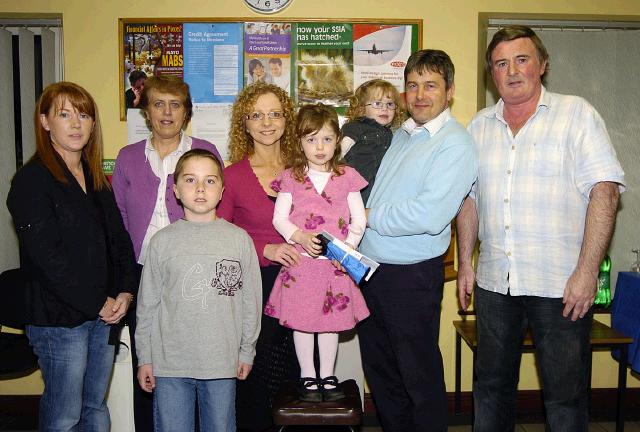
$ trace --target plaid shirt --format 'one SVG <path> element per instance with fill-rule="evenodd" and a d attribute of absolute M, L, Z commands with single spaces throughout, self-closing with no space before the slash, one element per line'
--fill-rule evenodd
<path fill-rule="evenodd" d="M 486 290 L 513 295 L 527 295 L 554 298 L 562 297 L 566 283 L 577 264 L 583 237 L 586 212 L 592 187 L 599 182 L 608 181 L 618 183 L 624 191 L 624 173 L 617 159 L 603 120 L 593 107 L 582 98 L 551 93 L 543 87 L 536 111 L 514 137 L 503 116 L 504 103 L 501 99 L 496 105 L 480 111 L 474 118 L 468 128 L 475 141 L 479 157 L 479 176 L 470 196 L 476 201 L 479 223 L 480 253 L 477 274 L 478 285 Z"/>

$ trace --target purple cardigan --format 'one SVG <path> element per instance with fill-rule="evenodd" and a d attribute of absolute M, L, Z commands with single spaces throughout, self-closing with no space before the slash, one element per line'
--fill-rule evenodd
<path fill-rule="evenodd" d="M 131 238 L 134 248 L 136 261 L 140 255 L 142 243 L 146 234 L 155 206 L 160 179 L 153 172 L 145 156 L 146 139 L 136 143 L 125 146 L 120 151 L 117 157 L 112 178 L 112 185 L 115 196 L 125 227 Z M 171 222 L 183 217 L 184 213 L 173 192 L 173 174 L 169 174 L 167 182 L 166 191 L 166 204 L 169 218 Z M 192 137 L 192 149 L 205 149 L 213 153 L 224 165 L 221 157 L 215 146 L 208 141 Z"/>
<path fill-rule="evenodd" d="M 247 231 L 254 243 L 261 268 L 275 264 L 264 256 L 264 247 L 268 244 L 277 244 L 286 242 L 275 229 L 272 223 L 274 208 L 274 202 L 269 199 L 252 169 L 247 158 L 245 158 L 227 167 L 224 172 L 225 180 L 225 189 L 222 200 L 218 207 L 216 214 L 221 217 Z"/>

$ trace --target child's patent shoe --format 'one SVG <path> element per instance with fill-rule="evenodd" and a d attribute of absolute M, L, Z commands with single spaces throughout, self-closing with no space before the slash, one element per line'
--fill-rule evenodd
<path fill-rule="evenodd" d="M 310 402 L 320 402 L 323 400 L 323 396 L 321 392 L 321 386 L 316 378 L 307 377 L 299 378 L 297 389 L 298 394 L 301 401 Z"/>
<path fill-rule="evenodd" d="M 325 402 L 337 401 L 345 398 L 345 394 L 340 385 L 336 376 L 330 376 L 320 380 L 320 384 L 322 387 L 322 397 Z"/>

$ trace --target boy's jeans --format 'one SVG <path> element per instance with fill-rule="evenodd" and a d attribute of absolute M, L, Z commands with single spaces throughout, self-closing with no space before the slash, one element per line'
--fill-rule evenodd
<path fill-rule="evenodd" d="M 156 386 L 154 390 L 154 420 L 156 432 L 194 431 L 196 396 L 199 409 L 199 423 L 201 432 L 236 432 L 235 405 L 236 378 L 203 380 L 190 378 L 156 377 Z"/>

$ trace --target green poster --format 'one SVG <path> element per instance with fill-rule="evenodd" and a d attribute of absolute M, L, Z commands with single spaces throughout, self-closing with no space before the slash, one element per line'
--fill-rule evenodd
<path fill-rule="evenodd" d="M 113 159 L 103 159 L 102 164 L 102 168 L 105 175 L 112 175 L 115 167 L 115 160 Z"/>
<path fill-rule="evenodd" d="M 298 23 L 295 29 L 295 33 L 297 68 L 297 95 L 299 103 L 322 103 L 338 107 L 348 105 L 348 101 L 353 92 L 353 37 L 351 24 L 337 23 Z"/>

